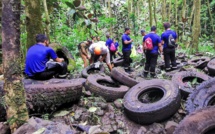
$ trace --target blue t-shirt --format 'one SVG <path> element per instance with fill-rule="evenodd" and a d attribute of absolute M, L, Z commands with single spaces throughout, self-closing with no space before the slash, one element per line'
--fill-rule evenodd
<path fill-rule="evenodd" d="M 113 42 L 113 40 L 109 38 L 109 39 L 106 40 L 106 45 L 109 49 L 110 47 L 110 46 Z"/>
<path fill-rule="evenodd" d="M 41 44 L 36 44 L 34 45 L 30 48 L 29 49 L 26 56 L 25 69 L 25 73 L 29 76 L 33 76 L 37 73 L 43 72 L 45 70 L 46 66 L 46 64 L 51 57 L 54 61 L 57 57 L 57 56 L 53 49 L 49 47 L 47 47 Z"/>
<path fill-rule="evenodd" d="M 122 36 L 122 42 L 123 48 L 122 46 L 122 51 L 127 51 L 131 50 L 132 43 L 128 44 L 124 44 L 124 41 L 127 41 L 125 40 L 129 41 L 132 39 L 128 36 L 130 35 L 124 34 Z"/>
<path fill-rule="evenodd" d="M 118 50 L 119 44 L 120 43 L 116 42 L 114 44 L 116 48 L 116 50 Z"/>
<path fill-rule="evenodd" d="M 172 34 L 173 38 L 176 39 L 177 39 L 177 35 L 175 31 L 171 30 L 166 30 L 163 34 L 162 32 L 161 39 L 162 41 L 163 39 L 164 43 L 163 48 L 167 48 L 168 46 L 167 45 L 170 34 Z"/>
<path fill-rule="evenodd" d="M 150 33 L 146 35 L 145 35 L 143 39 L 143 42 L 145 42 L 145 41 L 149 36 L 152 40 L 153 45 L 153 49 L 151 50 L 146 50 L 149 51 L 150 53 L 157 54 L 158 52 L 158 48 L 159 50 L 158 45 L 160 42 L 161 44 L 161 40 L 160 36 L 159 36 L 155 33 Z"/>

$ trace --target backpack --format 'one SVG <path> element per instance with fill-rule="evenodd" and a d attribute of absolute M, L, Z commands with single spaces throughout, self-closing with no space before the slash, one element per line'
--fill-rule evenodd
<path fill-rule="evenodd" d="M 171 48 L 172 48 L 176 47 L 175 39 L 173 37 L 171 33 L 168 38 L 168 47 Z"/>
<path fill-rule="evenodd" d="M 111 52 L 115 52 L 117 50 L 115 44 L 112 42 L 109 49 L 110 49 Z"/>
<path fill-rule="evenodd" d="M 153 43 L 151 38 L 149 36 L 145 41 L 144 47 L 145 45 L 146 50 L 152 50 L 153 48 Z"/>

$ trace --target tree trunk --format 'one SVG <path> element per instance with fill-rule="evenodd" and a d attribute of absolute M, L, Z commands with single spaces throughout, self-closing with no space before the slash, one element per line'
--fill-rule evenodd
<path fill-rule="evenodd" d="M 42 19 L 41 14 L 42 16 L 41 9 L 41 4 L 40 0 L 25 0 L 25 4 L 26 18 L 26 22 L 27 38 L 27 48 L 28 48 L 34 44 L 35 44 L 35 38 L 37 34 L 42 33 L 43 33 L 42 23 Z"/>
<path fill-rule="evenodd" d="M 151 28 L 152 24 L 152 18 L 153 20 L 152 11 L 152 7 L 151 0 L 148 0 L 149 8 L 149 24 Z"/>
<path fill-rule="evenodd" d="M 213 19 L 210 6 L 209 0 L 207 0 L 207 4 L 210 18 L 211 22 L 211 25 L 212 29 L 214 35 L 215 33 L 213 22 Z M 215 38 L 214 40 L 214 50 L 215 48 Z"/>
<path fill-rule="evenodd" d="M 109 0 L 108 3 L 109 16 L 110 19 L 112 16 L 112 10 L 111 5 L 111 1 Z M 111 36 L 113 34 L 112 25 L 110 23 L 110 30 Z"/>
<path fill-rule="evenodd" d="M 162 0 L 162 22 L 166 21 L 166 17 L 167 19 L 166 14 L 166 0 Z"/>
<path fill-rule="evenodd" d="M 178 5 L 178 0 L 175 0 L 175 25 L 178 26 L 178 9 L 177 11 Z M 176 28 L 176 32 L 178 30 L 177 26 Z"/>
<path fill-rule="evenodd" d="M 28 112 L 26 107 L 25 92 L 22 82 L 22 76 L 20 53 L 20 11 L 21 3 L 20 5 L 21 0 L 2 0 L 3 9 L 2 12 L 2 43 L 3 57 L 4 79 L 4 84 L 5 98 L 7 117 L 12 133 L 21 125 L 28 119 Z"/>
<path fill-rule="evenodd" d="M 192 9 L 188 23 L 189 23 L 189 26 L 193 25 L 191 24 L 192 22 L 195 9 L 195 6 L 193 4 Z"/>
<path fill-rule="evenodd" d="M 45 20 L 46 26 L 46 34 L 49 39 L 50 39 L 50 19 L 48 10 L 47 5 L 47 4 L 46 0 L 43 0 L 43 3 L 45 12 L 46 22 Z"/>
<path fill-rule="evenodd" d="M 194 50 L 191 52 L 197 52 L 198 50 L 199 37 L 201 28 L 200 21 L 201 4 L 201 0 L 195 0 L 194 3 L 196 11 L 195 9 L 195 11 L 194 20 L 192 33 L 193 35 L 192 43 Z"/>
<path fill-rule="evenodd" d="M 157 27 L 157 23 L 156 12 L 156 0 L 154 0 L 154 18 L 155 24 Z"/>
<path fill-rule="evenodd" d="M 182 13 L 182 17 L 185 18 L 186 18 L 186 0 L 183 0 L 183 4 Z"/>
<path fill-rule="evenodd" d="M 169 3 L 168 18 L 169 23 L 171 20 L 171 15 L 172 11 L 171 13 L 172 7 L 172 1 L 170 0 Z"/>

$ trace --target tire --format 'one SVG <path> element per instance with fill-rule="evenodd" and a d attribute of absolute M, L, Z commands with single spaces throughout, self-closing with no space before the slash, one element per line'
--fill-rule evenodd
<path fill-rule="evenodd" d="M 64 59 L 68 66 L 68 71 L 73 71 L 75 68 L 75 64 L 76 66 L 74 58 L 70 51 L 65 47 L 59 44 L 55 43 L 51 43 L 49 46 L 54 49 L 56 53 L 59 58 L 64 58 Z"/>
<path fill-rule="evenodd" d="M 55 109 L 63 104 L 70 103 L 79 100 L 82 94 L 82 88 L 86 80 L 82 78 L 78 79 L 73 79 L 69 80 L 61 79 L 52 79 L 45 81 L 25 80 L 24 81 L 24 85 L 26 93 L 26 100 L 27 106 L 30 111 L 37 112 L 42 112 L 46 111 L 48 112 Z"/>
<path fill-rule="evenodd" d="M 0 122 L 2 122 L 6 121 L 6 111 L 3 105 L 4 104 L 3 95 L 4 97 L 4 92 L 3 88 L 4 82 L 2 81 L 0 81 Z"/>
<path fill-rule="evenodd" d="M 139 83 L 139 82 L 134 79 L 135 78 L 130 77 L 128 73 L 125 72 L 123 68 L 117 67 L 115 68 L 113 68 L 111 72 L 111 77 L 120 82 L 129 87 L 132 87 Z"/>
<path fill-rule="evenodd" d="M 191 94 L 189 96 L 186 103 L 186 111 L 189 113 L 191 113 L 199 109 L 203 109 L 202 108 L 210 106 L 215 105 L 215 78 L 209 80 L 204 82 L 197 87 L 195 91 Z"/>
<path fill-rule="evenodd" d="M 195 112 L 185 117 L 186 118 L 182 120 L 175 130 L 174 134 L 214 134 L 215 126 L 215 117 L 214 115 L 215 111 L 215 107 L 209 107 L 202 109 Z"/>
<path fill-rule="evenodd" d="M 124 61 L 123 57 L 120 57 L 113 59 L 112 63 L 114 64 L 114 67 L 123 66 Z"/>
<path fill-rule="evenodd" d="M 200 57 L 198 58 L 194 58 L 190 60 L 188 60 L 188 64 L 193 65 L 194 65 L 195 68 L 204 69 L 207 65 L 210 60 L 210 58 L 208 57 Z"/>
<path fill-rule="evenodd" d="M 125 112 L 128 118 L 133 121 L 140 124 L 149 124 L 162 121 L 170 117 L 174 114 L 176 113 L 180 106 L 180 98 L 181 100 L 180 92 L 176 87 L 171 81 L 158 79 L 156 79 L 152 80 L 144 81 L 131 88 L 126 94 L 124 97 L 124 101 L 123 104 L 125 108 Z M 150 102 L 150 100 L 140 99 L 144 93 L 149 93 L 148 98 L 152 99 L 154 97 L 153 94 L 154 92 L 154 95 L 158 95 L 159 100 L 158 100 L 154 102 Z M 150 93 L 152 93 L 151 96 L 150 98 Z"/>
<path fill-rule="evenodd" d="M 195 77 L 196 79 L 197 77 L 197 82 L 199 83 L 203 83 L 201 82 L 206 81 L 210 79 L 211 78 L 207 75 L 203 73 L 191 71 L 181 71 L 183 72 L 179 72 L 173 75 L 172 80 L 172 82 L 178 86 L 182 93 L 182 96 L 183 94 L 186 98 L 188 95 L 189 94 L 195 90 L 195 88 L 191 87 L 188 82 L 191 81 L 193 81 Z"/>
<path fill-rule="evenodd" d="M 111 79 L 112 78 L 108 76 L 94 75 L 90 75 L 87 79 L 86 86 L 85 84 L 86 89 L 97 95 L 101 96 L 107 101 L 113 101 L 119 98 L 123 98 L 125 94 L 129 89 L 129 87 L 125 86 L 115 82 Z M 106 86 L 100 83 L 101 82 L 105 84 L 109 84 L 110 85 Z"/>
<path fill-rule="evenodd" d="M 208 62 L 207 66 L 209 74 L 209 75 L 214 76 L 215 76 L 215 59 L 212 59 L 212 60 Z"/>
<path fill-rule="evenodd" d="M 87 67 L 82 70 L 81 74 L 83 78 L 88 78 L 89 75 L 100 72 L 104 72 L 105 70 L 104 66 L 102 64 L 99 68 L 95 68 L 93 63 L 92 65 L 91 65 Z"/>

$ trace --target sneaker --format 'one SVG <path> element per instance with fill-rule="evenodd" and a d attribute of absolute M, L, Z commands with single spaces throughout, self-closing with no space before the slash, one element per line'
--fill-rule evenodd
<path fill-rule="evenodd" d="M 67 74 L 61 74 L 63 75 L 58 75 L 59 78 L 66 78 L 67 76 Z"/>

